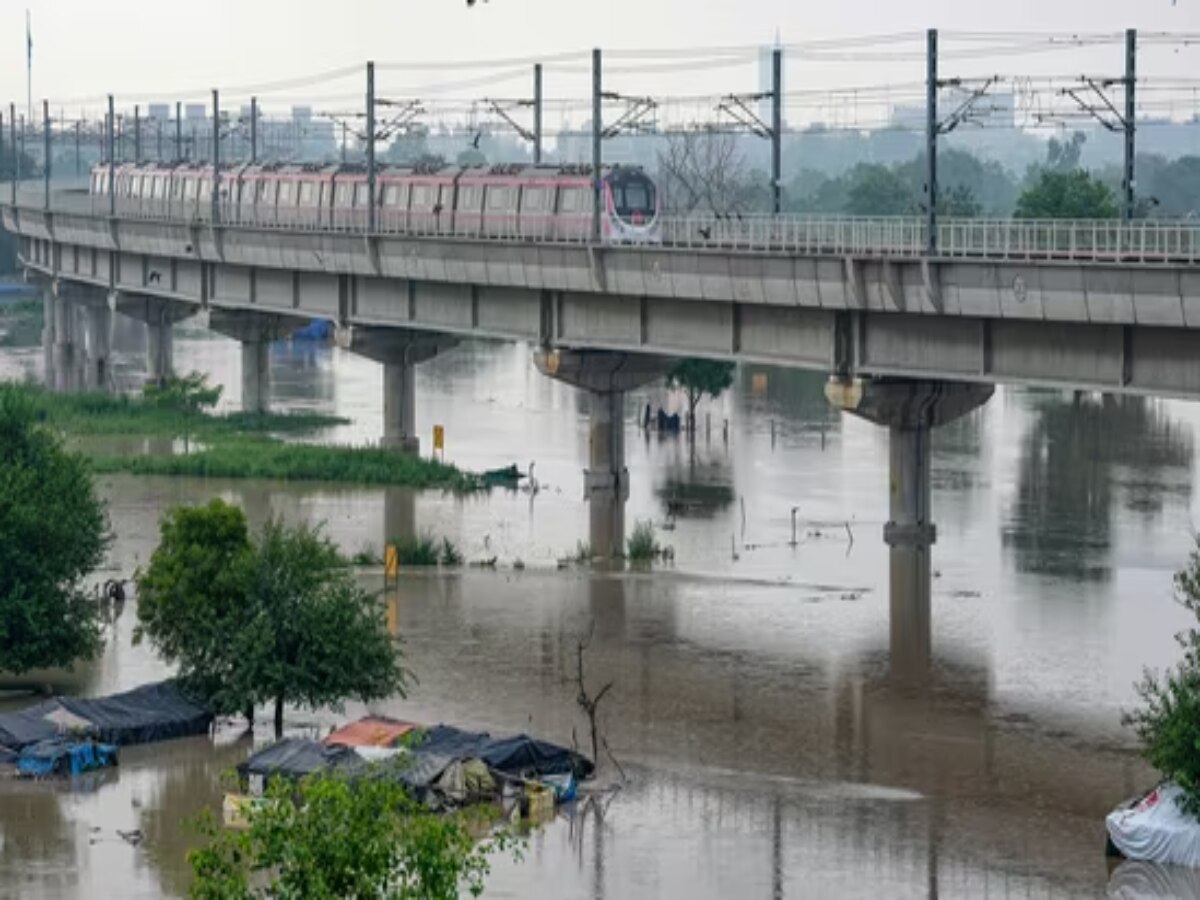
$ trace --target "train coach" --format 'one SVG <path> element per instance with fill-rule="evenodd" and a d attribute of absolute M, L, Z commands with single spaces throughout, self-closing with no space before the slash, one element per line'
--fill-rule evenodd
<path fill-rule="evenodd" d="M 594 183 L 591 166 L 537 166 L 520 164 L 471 167 L 435 166 L 380 166 L 376 178 L 376 226 L 379 231 L 425 235 L 542 240 L 586 240 L 592 232 Z M 362 230 L 368 223 L 369 190 L 364 166 L 269 163 L 222 166 L 218 188 L 224 224 L 309 229 Z M 90 193 L 107 196 L 113 186 L 121 209 L 166 218 L 206 221 L 211 217 L 213 173 L 211 164 L 123 164 L 116 167 L 110 187 L 108 166 L 97 166 L 91 173 Z M 601 238 L 610 243 L 661 243 L 660 199 L 656 186 L 640 167 L 612 166 L 600 170 Z"/>

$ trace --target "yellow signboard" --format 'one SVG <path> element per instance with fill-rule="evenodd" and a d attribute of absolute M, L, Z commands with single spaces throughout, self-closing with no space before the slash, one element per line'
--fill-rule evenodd
<path fill-rule="evenodd" d="M 444 427 L 441 425 L 434 425 L 433 430 L 433 441 L 434 449 L 440 451 L 444 451 Z"/>
<path fill-rule="evenodd" d="M 398 573 L 398 555 L 396 546 L 393 544 L 388 544 L 385 549 L 385 567 L 386 577 L 395 578 Z"/>

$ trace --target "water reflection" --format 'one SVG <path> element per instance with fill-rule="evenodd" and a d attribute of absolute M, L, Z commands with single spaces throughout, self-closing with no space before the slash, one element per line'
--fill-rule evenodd
<path fill-rule="evenodd" d="M 1003 543 L 1014 555 L 1019 571 L 1102 582 L 1112 577 L 1110 557 L 1115 500 L 1121 497 L 1120 511 L 1133 512 L 1145 521 L 1161 513 L 1165 497 L 1189 477 L 1194 450 L 1191 427 L 1175 424 L 1155 401 L 1140 397 L 1064 398 L 1057 394 L 1041 393 L 1029 395 L 1033 422 L 1022 441 L 1017 492 L 1002 532 Z"/>
<path fill-rule="evenodd" d="M 631 473 L 630 520 L 663 518 L 678 499 L 677 568 L 652 572 L 554 567 L 588 532 L 580 473 L 586 461 L 586 411 L 580 394 L 532 371 L 527 348 L 467 344 L 418 368 L 418 419 L 447 425 L 449 460 L 472 469 L 536 459 L 541 494 L 498 492 L 473 498 L 337 485 L 105 477 L 99 482 L 117 532 L 104 575 L 126 575 L 150 556 L 165 509 L 218 495 L 244 506 L 254 527 L 272 515 L 324 524 L 347 551 L 424 530 L 456 541 L 469 559 L 500 558 L 498 569 L 406 575 L 389 600 L 388 615 L 420 680 L 409 698 L 373 704 L 372 710 L 420 720 L 589 742 L 575 684 L 578 641 L 592 634 L 585 661 L 589 687 L 615 683 L 600 709 L 601 729 L 630 780 L 605 806 L 583 806 L 532 836 L 526 863 L 499 862 L 487 896 L 496 897 L 1094 895 L 1114 887 L 1101 856 L 1103 814 L 1150 779 L 1117 722 L 1139 670 L 1169 660 L 1180 614 L 1170 597 L 1171 570 L 1187 553 L 1194 406 L 1139 401 L 1113 404 L 1016 393 L 937 434 L 933 506 L 939 526 L 930 634 L 925 644 L 890 643 L 886 548 L 878 536 L 887 508 L 887 434 L 840 418 L 824 403 L 821 377 L 746 366 L 733 390 L 713 405 L 711 439 L 641 438 L 632 424 L 635 408 L 679 402 L 657 384 L 630 396 L 627 458 Z M 245 751 L 184 742 L 128 752 L 115 782 L 81 795 L 35 794 L 42 786 L 0 784 L 0 824 L 7 844 L 29 817 L 43 833 L 0 859 L 0 895 L 67 896 L 180 894 L 186 887 L 186 817 L 219 797 L 218 774 Z M 274 359 L 276 406 L 338 413 L 354 420 L 331 431 L 340 442 L 369 443 L 381 434 L 379 368 L 338 351 L 292 347 Z M 148 647 L 132 645 L 133 607 L 111 625 L 106 653 L 89 671 L 83 691 L 104 694 L 166 675 Z M 238 388 L 236 343 L 180 339 L 176 365 Z M 37 369 L 33 356 L 0 356 L 0 373 Z M 1107 571 L 1079 604 L 1079 571 Z M 146 832 L 139 849 L 111 836 L 115 827 Z M 790 547 L 790 510 L 800 506 L 800 540 Z M 917 689 L 903 671 L 913 665 L 926 673 Z"/>

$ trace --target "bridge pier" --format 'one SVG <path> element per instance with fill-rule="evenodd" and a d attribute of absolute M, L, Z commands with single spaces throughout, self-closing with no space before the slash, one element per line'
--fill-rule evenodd
<path fill-rule="evenodd" d="M 143 323 L 146 327 L 147 345 L 146 369 L 148 382 L 163 384 L 173 373 L 173 324 L 195 315 L 200 309 L 195 305 L 143 295 L 130 294 L 123 291 L 111 291 L 108 298 L 108 306 L 111 311 Z"/>
<path fill-rule="evenodd" d="M 302 322 L 294 317 L 273 313 L 239 310 L 209 310 L 201 314 L 203 323 L 207 328 L 241 342 L 241 404 L 243 413 L 265 413 L 269 410 L 270 387 L 270 372 L 269 351 L 271 343 L 287 336 Z"/>
<path fill-rule="evenodd" d="M 381 446 L 407 453 L 418 453 L 420 448 L 416 419 L 415 387 L 416 366 L 454 348 L 459 341 L 450 335 L 389 328 L 349 326 L 337 329 L 334 339 L 339 347 L 372 360 L 383 365 L 383 390 L 384 424 Z"/>
<path fill-rule="evenodd" d="M 937 538 L 931 512 L 931 430 L 963 416 L 985 403 L 994 393 L 993 385 L 931 380 L 883 379 L 845 379 L 834 377 L 826 384 L 826 396 L 834 406 L 889 429 L 889 520 L 884 529 L 884 539 L 889 548 L 890 641 L 892 673 L 902 680 L 919 681 L 927 675 L 931 657 L 931 549 Z"/>
<path fill-rule="evenodd" d="M 48 387 L 62 391 L 80 388 L 95 390 L 109 387 L 111 379 L 110 364 L 112 321 L 103 290 L 56 281 L 47 285 L 43 292 L 43 348 L 45 360 L 45 380 Z"/>
<path fill-rule="evenodd" d="M 614 557 L 624 554 L 625 532 L 625 503 L 629 494 L 629 476 L 625 463 L 624 418 L 624 399 L 627 392 L 664 375 L 672 361 L 648 355 L 605 351 L 543 349 L 535 352 L 535 365 L 543 374 L 587 391 L 590 395 L 588 468 L 584 471 L 585 492 L 589 505 L 589 540 L 594 557 Z"/>

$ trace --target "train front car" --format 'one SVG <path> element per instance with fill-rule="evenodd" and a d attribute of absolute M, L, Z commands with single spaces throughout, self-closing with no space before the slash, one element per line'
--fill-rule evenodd
<path fill-rule="evenodd" d="M 661 226 L 659 210 L 659 196 L 654 182 L 639 168 L 615 167 L 604 180 L 605 214 L 605 239 L 612 243 L 662 243 Z"/>

